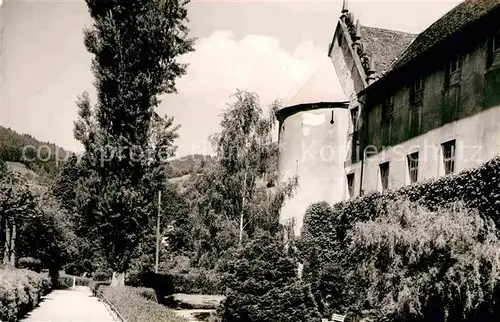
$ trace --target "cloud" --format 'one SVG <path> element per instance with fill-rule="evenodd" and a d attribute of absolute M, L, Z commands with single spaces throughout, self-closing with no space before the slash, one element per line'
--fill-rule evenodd
<path fill-rule="evenodd" d="M 248 35 L 241 39 L 236 39 L 231 31 L 216 31 L 209 36 L 198 40 L 194 52 L 186 55 L 181 59 L 189 64 L 187 75 L 177 81 L 178 94 L 168 96 L 160 107 L 160 112 L 175 117 L 176 123 L 181 124 L 180 137 L 177 142 L 180 147 L 177 155 L 183 155 L 191 153 L 209 153 L 211 150 L 207 142 L 208 135 L 218 132 L 219 116 L 222 111 L 231 100 L 230 96 L 238 89 L 256 92 L 260 97 L 262 106 L 265 107 L 277 98 L 285 101 L 290 99 L 316 70 L 324 60 L 328 58 L 324 49 L 316 47 L 312 42 L 303 42 L 291 53 L 282 48 L 278 39 L 263 35 Z"/>

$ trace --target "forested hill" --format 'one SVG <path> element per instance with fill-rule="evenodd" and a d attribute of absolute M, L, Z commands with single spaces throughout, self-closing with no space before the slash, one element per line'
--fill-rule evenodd
<path fill-rule="evenodd" d="M 0 159 L 6 161 L 22 163 L 38 174 L 44 176 L 51 176 L 57 173 L 57 168 L 60 162 L 56 162 L 56 155 L 59 161 L 65 160 L 71 153 L 53 143 L 40 141 L 28 134 L 21 134 L 9 128 L 4 127 L 0 125 Z M 215 160 L 211 155 L 194 154 L 177 158 L 170 161 L 170 165 L 169 178 L 180 178 L 190 174 L 203 163 L 208 164 L 214 164 Z M 272 169 L 277 168 L 277 150 L 271 161 L 273 164 Z M 26 157 L 23 157 L 23 148 L 28 146 L 31 148 L 26 149 Z M 40 151 L 41 158 L 36 157 L 37 151 Z M 47 159 L 49 161 L 41 161 Z"/>
<path fill-rule="evenodd" d="M 4 127 L 0 125 L 0 159 L 6 161 L 22 163 L 38 174 L 44 176 L 53 176 L 57 171 L 58 160 L 60 161 L 65 160 L 71 153 L 53 143 L 40 141 L 28 134 L 21 134 L 9 128 Z M 25 152 L 23 157 L 23 148 L 26 147 Z M 39 153 L 39 157 L 37 157 L 37 153 Z"/>
<path fill-rule="evenodd" d="M 177 179 L 173 181 L 182 181 L 186 179 L 197 169 L 201 170 L 203 168 L 199 166 L 203 164 L 208 165 L 215 163 L 216 159 L 209 155 L 193 154 L 186 156 L 177 158 L 170 161 L 170 169 L 168 175 L 169 179 Z M 273 150 L 271 158 L 270 157 L 269 173 L 276 173 L 278 166 L 278 146 L 274 142 L 273 146 Z"/>
<path fill-rule="evenodd" d="M 194 154 L 181 157 L 177 158 L 170 161 L 170 168 L 168 176 L 170 178 L 179 178 L 192 173 L 197 168 L 204 163 L 208 165 L 214 163 L 215 159 L 209 155 Z"/>

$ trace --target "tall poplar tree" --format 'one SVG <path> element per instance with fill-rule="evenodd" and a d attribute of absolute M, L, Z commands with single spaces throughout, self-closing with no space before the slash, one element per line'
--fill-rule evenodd
<path fill-rule="evenodd" d="M 155 196 L 166 180 L 164 160 L 173 155 L 173 141 L 176 137 L 176 131 L 171 118 L 161 117 L 154 112 L 159 103 L 159 95 L 175 92 L 175 80 L 185 73 L 186 65 L 179 62 L 178 57 L 193 50 L 193 39 L 188 38 L 186 1 L 170 0 L 86 0 L 93 23 L 92 27 L 85 31 L 85 46 L 93 56 L 92 68 L 97 92 L 97 103 L 92 107 L 88 94 L 84 93 L 78 101 L 79 118 L 75 125 L 75 136 L 85 147 L 84 164 L 87 170 L 80 198 L 84 200 L 83 212 L 88 224 L 96 227 L 103 251 L 113 272 L 112 286 L 124 284 L 124 274 L 127 270 L 133 253 L 149 224 L 149 217 L 154 214 Z"/>

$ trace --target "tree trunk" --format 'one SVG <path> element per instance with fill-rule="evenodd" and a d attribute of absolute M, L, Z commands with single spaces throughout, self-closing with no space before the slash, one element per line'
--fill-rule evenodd
<path fill-rule="evenodd" d="M 10 263 L 11 267 L 15 268 L 15 245 L 17 234 L 17 226 L 15 220 L 13 220 L 12 223 L 11 241 L 10 244 Z"/>
<path fill-rule="evenodd" d="M 246 185 L 246 181 L 247 173 L 245 168 L 244 173 L 243 185 L 242 200 L 241 210 L 240 219 L 239 240 L 239 245 L 241 248 L 243 235 L 244 221 L 244 211 L 245 203 Z"/>
<path fill-rule="evenodd" d="M 3 263 L 6 267 L 7 266 L 9 265 L 10 253 L 10 239 L 11 241 L 10 233 L 10 229 L 9 225 L 8 220 L 5 220 L 5 242 L 4 246 Z"/>
<path fill-rule="evenodd" d="M 15 224 L 12 220 L 6 219 L 5 222 L 5 241 L 3 259 L 3 264 L 7 267 L 15 267 L 15 250 L 14 252 L 16 233 L 16 228 Z"/>
<path fill-rule="evenodd" d="M 125 284 L 125 273 L 123 272 L 117 272 L 113 271 L 111 286 L 115 287 L 116 286 L 124 286 Z"/>

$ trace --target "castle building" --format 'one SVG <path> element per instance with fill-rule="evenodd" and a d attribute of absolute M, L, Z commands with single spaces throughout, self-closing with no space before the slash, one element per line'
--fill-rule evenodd
<path fill-rule="evenodd" d="M 348 134 L 346 138 L 346 153 L 341 172 L 337 167 L 328 169 L 326 163 L 321 170 L 326 178 L 333 173 L 337 179 L 335 185 L 318 181 L 316 191 L 334 191 L 345 200 L 368 192 L 394 189 L 419 181 L 451 174 L 479 165 L 500 154 L 500 25 L 500 0 L 467 0 L 454 8 L 418 35 L 362 26 L 349 11 L 345 1 L 328 53 L 348 102 L 347 112 Z M 281 165 L 294 160 L 279 161 Z M 315 180 L 301 177 L 300 180 Z M 326 131 L 322 136 L 329 137 Z"/>
<path fill-rule="evenodd" d="M 302 224 L 302 219 L 307 208 L 312 202 L 326 201 L 330 203 L 338 202 L 344 199 L 346 192 L 342 190 L 345 185 L 344 180 L 345 176 L 344 165 L 348 150 L 349 115 L 348 106 L 348 100 L 340 88 L 335 72 L 326 56 L 324 65 L 312 76 L 292 99 L 281 109 L 277 113 L 277 118 L 279 122 L 279 161 L 278 168 L 281 181 L 285 181 L 297 176 L 298 186 L 293 197 L 286 201 L 282 209 L 280 219 L 282 223 L 293 224 L 294 228 L 294 234 L 299 234 Z M 330 189 L 337 186 L 341 189 Z"/>

